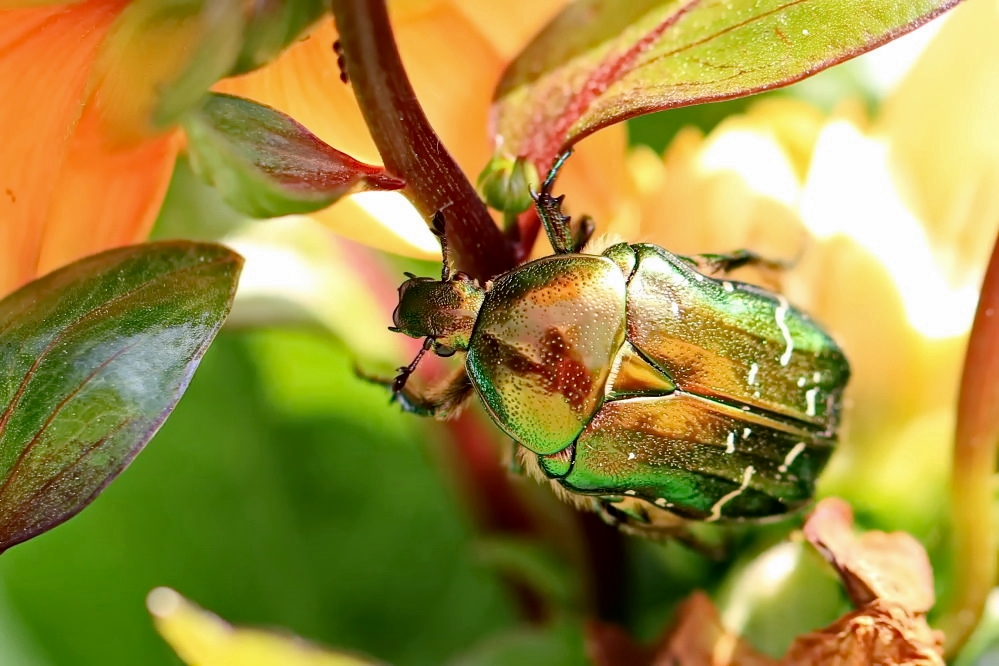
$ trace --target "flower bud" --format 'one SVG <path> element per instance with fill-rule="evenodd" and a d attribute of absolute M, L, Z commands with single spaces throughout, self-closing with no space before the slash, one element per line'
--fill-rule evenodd
<path fill-rule="evenodd" d="M 499 157 L 494 157 L 479 176 L 478 187 L 488 206 L 507 214 L 518 214 L 528 209 L 534 203 L 530 193 L 537 190 L 540 181 L 535 166 L 520 156 L 515 160 Z"/>

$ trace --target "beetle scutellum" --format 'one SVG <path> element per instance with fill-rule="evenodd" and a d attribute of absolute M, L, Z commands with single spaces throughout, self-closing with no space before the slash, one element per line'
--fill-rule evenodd
<path fill-rule="evenodd" d="M 835 444 L 842 393 L 849 376 L 848 362 L 831 337 L 779 295 L 751 285 L 709 277 L 694 269 L 695 262 L 650 244 L 614 244 L 598 255 L 579 252 L 585 239 L 576 239 L 551 188 L 564 155 L 547 178 L 535 203 L 556 254 L 518 266 L 483 286 L 451 269 L 441 217 L 434 220 L 444 251 L 441 280 L 411 276 L 400 288 L 393 330 L 426 340 L 420 356 L 400 372 L 393 385 L 394 395 L 406 410 L 445 419 L 476 391 L 496 424 L 518 443 L 528 468 L 566 498 L 601 512 L 608 519 L 638 530 L 668 530 L 688 520 L 757 519 L 791 512 L 810 501 L 816 480 Z M 418 393 L 405 384 L 421 355 L 429 349 L 442 356 L 466 351 L 465 365 L 442 385 Z"/>

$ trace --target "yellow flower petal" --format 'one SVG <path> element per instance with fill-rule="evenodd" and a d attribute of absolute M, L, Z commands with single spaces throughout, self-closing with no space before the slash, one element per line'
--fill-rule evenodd
<path fill-rule="evenodd" d="M 537 33 L 567 4 L 567 0 L 533 0 L 529 2 L 497 2 L 493 0 L 452 0 L 451 4 L 470 21 L 504 61 L 512 60 Z"/>
<path fill-rule="evenodd" d="M 214 615 L 198 608 L 169 588 L 157 588 L 150 593 L 146 603 L 154 617 L 157 630 L 184 661 L 192 666 L 371 666 L 374 662 L 345 654 L 330 652 L 298 638 L 255 629 L 235 628 Z"/>
<path fill-rule="evenodd" d="M 999 101 L 999 40 L 999 4 L 994 0 L 970 0 L 957 7 L 897 90 L 888 98 L 875 129 L 884 134 L 891 147 L 892 169 L 903 182 L 905 199 L 929 231 L 934 248 L 947 248 L 936 257 L 958 278 L 964 269 L 971 268 L 967 279 L 977 280 L 991 249 L 999 222 Z"/>
<path fill-rule="evenodd" d="M 748 116 L 738 116 L 726 120 L 705 139 L 694 128 L 681 131 L 668 149 L 657 176 L 655 162 L 641 157 L 641 165 L 632 158 L 631 167 L 637 182 L 641 183 L 641 225 L 637 232 L 623 234 L 631 241 L 650 241 L 680 253 L 726 252 L 743 248 L 752 249 L 769 257 L 791 259 L 799 254 L 805 240 L 795 208 L 800 191 L 800 183 L 792 153 L 780 142 L 777 132 L 765 123 Z"/>

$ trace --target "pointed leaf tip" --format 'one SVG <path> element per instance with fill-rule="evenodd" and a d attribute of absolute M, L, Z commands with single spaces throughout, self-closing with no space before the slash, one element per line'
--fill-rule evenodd
<path fill-rule="evenodd" d="M 0 553 L 67 520 L 88 505 L 112 479 L 128 465 L 160 427 L 185 390 L 201 358 L 229 312 L 243 259 L 220 245 L 176 241 L 125 247 L 89 257 L 33 281 L 0 302 L 0 508 Z"/>
<path fill-rule="evenodd" d="M 864 52 L 904 34 L 956 4 L 959 0 L 792 0 L 646 0 L 624 3 L 607 0 L 578 0 L 561 12 L 510 65 L 497 88 L 493 110 L 496 143 L 504 157 L 526 156 L 540 171 L 546 171 L 557 154 L 597 129 L 642 114 L 665 109 L 738 97 L 786 85 Z"/>
<path fill-rule="evenodd" d="M 263 218 L 312 212 L 325 208 L 344 196 L 362 191 L 402 189 L 406 183 L 383 168 L 362 163 L 328 145 L 291 118 L 269 107 L 231 95 L 211 94 L 199 110 L 188 115 L 183 124 L 188 136 L 192 167 L 201 178 L 216 188 L 232 207 L 249 215 Z"/>

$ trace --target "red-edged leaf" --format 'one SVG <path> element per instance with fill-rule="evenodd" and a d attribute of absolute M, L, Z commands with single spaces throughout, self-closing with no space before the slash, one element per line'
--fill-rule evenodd
<path fill-rule="evenodd" d="M 222 246 L 181 241 L 125 247 L 89 257 L 35 280 L 0 302 L 0 552 L 57 525 L 83 509 L 132 460 L 155 433 L 183 394 L 200 360 L 229 311 L 243 259 Z"/>
<path fill-rule="evenodd" d="M 200 110 L 188 114 L 183 124 L 188 136 L 192 165 L 196 173 L 219 191 L 229 204 L 238 210 L 254 217 L 271 217 L 312 212 L 327 207 L 345 195 L 367 190 L 397 190 L 406 184 L 380 167 L 364 164 L 326 144 L 293 119 L 269 107 L 239 97 L 211 93 Z"/>
<path fill-rule="evenodd" d="M 509 67 L 495 93 L 494 117 L 497 151 L 505 157 L 525 156 L 543 173 L 561 150 L 603 126 L 652 111 L 732 98 L 782 86 L 862 53 L 907 32 L 954 5 L 958 0 L 639 0 L 580 0 L 570 5 L 547 26 Z"/>

